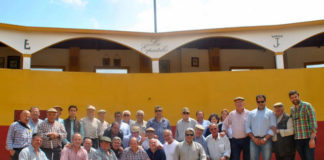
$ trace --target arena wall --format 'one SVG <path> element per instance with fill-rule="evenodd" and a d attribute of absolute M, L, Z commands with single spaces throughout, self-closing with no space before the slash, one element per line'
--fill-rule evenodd
<path fill-rule="evenodd" d="M 279 101 L 283 102 L 288 113 L 291 105 L 288 97 L 288 93 L 291 89 L 295 89 L 299 91 L 302 99 L 313 104 L 319 125 L 318 137 L 317 142 L 316 157 L 324 156 L 324 147 L 320 146 L 324 141 L 323 134 L 324 136 L 324 118 L 323 114 L 324 110 L 323 94 L 324 86 L 324 68 L 320 69 L 259 70 L 242 72 L 201 72 L 197 73 L 143 74 L 129 74 L 125 75 L 67 72 L 52 72 L 21 70 L 0 69 L 1 96 L 0 107 L 1 114 L 0 119 L 0 154 L 8 156 L 8 152 L 5 149 L 5 141 L 9 125 L 14 121 L 14 110 L 20 110 L 27 109 L 35 105 L 40 107 L 40 109 L 45 110 L 55 105 L 60 105 L 64 108 L 62 118 L 67 117 L 67 109 L 69 105 L 74 104 L 79 107 L 78 118 L 84 117 L 87 105 L 91 104 L 97 107 L 97 109 L 104 109 L 108 110 L 107 119 L 110 123 L 113 119 L 113 113 L 118 110 L 121 111 L 128 109 L 134 114 L 138 109 L 144 110 L 146 121 L 154 116 L 153 109 L 155 105 L 162 105 L 164 108 L 164 116 L 170 120 L 172 127 L 181 117 L 181 109 L 186 106 L 190 108 L 193 118 L 197 109 L 205 111 L 205 117 L 214 112 L 219 114 L 222 109 L 226 108 L 230 110 L 234 110 L 233 97 L 242 96 L 246 98 L 246 108 L 250 110 L 256 108 L 255 97 L 258 93 L 267 95 L 267 106 L 272 109 L 272 105 Z"/>

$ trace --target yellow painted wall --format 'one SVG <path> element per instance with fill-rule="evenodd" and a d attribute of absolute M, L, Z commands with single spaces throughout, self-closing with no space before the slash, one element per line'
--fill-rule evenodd
<path fill-rule="evenodd" d="M 64 107 L 63 118 L 67 116 L 67 108 L 69 104 L 76 104 L 79 108 L 78 118 L 85 116 L 85 109 L 88 104 L 108 110 L 108 116 L 107 120 L 112 121 L 113 111 L 128 109 L 134 114 L 138 109 L 142 109 L 146 112 L 145 119 L 148 119 L 154 116 L 153 107 L 161 104 L 164 108 L 164 115 L 171 121 L 171 125 L 175 125 L 176 121 L 182 117 L 180 115 L 182 107 L 186 106 L 190 108 L 194 117 L 194 112 L 199 109 L 206 112 L 205 117 L 213 112 L 220 113 L 222 108 L 234 109 L 233 98 L 237 96 L 242 96 L 246 98 L 246 108 L 251 109 L 256 108 L 255 95 L 264 93 L 267 97 L 267 103 L 269 106 L 278 101 L 282 101 L 287 106 L 291 105 L 288 96 L 289 90 L 296 89 L 300 91 L 302 99 L 311 102 L 315 108 L 318 120 L 323 122 L 324 105 L 323 97 L 324 85 L 324 69 L 300 69 L 278 70 L 261 70 L 241 72 L 211 72 L 189 73 L 151 74 L 137 74 L 115 75 L 88 73 L 60 72 L 49 72 L 37 71 L 0 69 L 0 81 L 2 85 L 0 87 L 0 110 L 1 114 L 0 119 L 0 125 L 9 125 L 13 120 L 13 113 L 15 109 L 27 109 L 33 105 L 37 105 L 42 109 L 46 109 L 55 105 L 60 105 Z"/>

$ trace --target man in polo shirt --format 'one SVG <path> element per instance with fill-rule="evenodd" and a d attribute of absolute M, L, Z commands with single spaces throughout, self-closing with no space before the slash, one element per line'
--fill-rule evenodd
<path fill-rule="evenodd" d="M 51 108 L 47 110 L 47 120 L 46 120 L 39 125 L 38 130 L 38 134 L 42 137 L 43 141 L 41 148 L 45 153 L 48 159 L 54 160 L 58 160 L 60 159 L 62 144 L 62 140 L 66 138 L 66 132 L 63 124 L 57 121 L 56 120 L 57 116 L 56 113 L 57 113 L 56 109 L 52 108 Z"/>
<path fill-rule="evenodd" d="M 289 98 L 293 105 L 291 108 L 291 112 L 290 116 L 292 117 L 295 135 L 296 148 L 302 160 L 314 160 L 315 158 L 315 141 L 317 130 L 317 122 L 314 108 L 312 106 L 310 103 L 300 100 L 299 93 L 295 90 L 293 90 L 289 92 Z"/>
<path fill-rule="evenodd" d="M 158 140 L 163 144 L 164 142 L 163 133 L 165 129 L 170 129 L 171 131 L 171 127 L 169 121 L 169 120 L 163 117 L 163 108 L 160 106 L 156 106 L 154 109 L 155 113 L 155 117 L 149 120 L 146 126 L 146 128 L 147 128 L 151 127 L 155 129 L 155 133 L 158 137 Z"/>
<path fill-rule="evenodd" d="M 195 128 L 195 126 L 197 123 L 197 121 L 191 118 L 190 117 L 190 113 L 189 109 L 190 108 L 184 107 L 182 111 L 182 114 L 183 118 L 178 121 L 176 125 L 176 128 L 175 139 L 180 142 L 184 140 L 185 138 L 185 130 L 188 128 Z"/>
<path fill-rule="evenodd" d="M 83 125 L 84 131 L 84 136 L 87 137 L 91 138 L 92 140 L 93 147 L 97 149 L 99 145 L 99 136 L 100 130 L 99 125 L 100 127 L 100 121 L 96 118 L 95 117 L 95 112 L 96 108 L 94 106 L 90 105 L 89 105 L 87 109 L 87 117 L 85 117 L 81 119 L 81 125 Z"/>
<path fill-rule="evenodd" d="M 21 150 L 29 145 L 30 145 L 32 137 L 32 131 L 27 124 L 30 118 L 30 112 L 27 110 L 25 110 L 20 113 L 20 120 L 12 123 L 9 128 L 8 135 L 7 134 L 6 149 L 8 150 L 12 160 L 18 160 L 18 156 Z"/>
<path fill-rule="evenodd" d="M 273 130 L 275 130 L 276 126 L 276 119 L 274 113 L 269 109 L 265 106 L 266 102 L 266 97 L 263 95 L 256 95 L 256 100 L 258 107 L 250 112 L 246 121 L 245 126 L 245 130 L 246 134 L 248 134 L 251 139 L 250 142 L 250 159 L 252 160 L 256 160 L 260 158 L 260 152 L 262 152 L 262 160 L 269 160 L 271 159 L 272 149 L 272 143 L 271 138 L 273 135 Z"/>
<path fill-rule="evenodd" d="M 249 110 L 245 109 L 244 107 L 244 103 L 245 99 L 242 97 L 235 97 L 234 102 L 236 109 L 230 112 L 226 119 L 224 120 L 222 128 L 223 132 L 223 134 L 228 134 L 227 132 L 230 127 L 232 129 L 231 150 L 231 159 L 234 160 L 240 160 L 240 155 L 243 150 L 243 160 L 250 160 L 250 139 L 246 132 L 245 131 L 245 126 L 246 120 L 249 114 Z"/>
<path fill-rule="evenodd" d="M 181 142 L 179 142 L 175 149 L 174 159 L 177 160 L 206 160 L 206 154 L 203 148 L 198 142 L 196 142 L 192 141 L 194 140 L 195 132 L 193 128 L 187 128 L 185 131 L 185 140 Z"/>

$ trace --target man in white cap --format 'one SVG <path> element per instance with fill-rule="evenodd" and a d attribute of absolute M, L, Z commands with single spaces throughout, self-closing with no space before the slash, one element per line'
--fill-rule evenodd
<path fill-rule="evenodd" d="M 189 108 L 185 107 L 184 107 L 182 111 L 182 114 L 183 118 L 178 121 L 176 125 L 176 128 L 175 139 L 180 142 L 184 140 L 185 138 L 185 132 L 187 128 L 195 128 L 195 126 L 197 123 L 197 121 L 192 118 L 190 118 L 190 113 Z"/>
<path fill-rule="evenodd" d="M 272 138 L 273 142 L 273 151 L 276 155 L 276 159 L 285 160 L 293 160 L 295 159 L 295 155 L 296 149 L 295 151 L 294 132 L 292 118 L 284 112 L 284 105 L 280 102 L 274 104 L 274 112 L 276 116 L 277 124 L 277 128 L 276 132 Z"/>
<path fill-rule="evenodd" d="M 198 124 L 195 126 L 195 134 L 194 141 L 200 143 L 203 147 L 206 154 L 208 152 L 207 147 L 207 143 L 205 137 L 203 135 L 204 131 L 204 127 L 202 125 Z"/>
<path fill-rule="evenodd" d="M 139 134 L 140 128 L 137 126 L 133 126 L 131 129 L 131 135 L 130 135 L 126 137 L 124 136 L 122 144 L 124 148 L 128 147 L 129 146 L 129 142 L 132 137 L 136 137 L 138 140 L 140 145 L 142 144 L 141 137 Z"/>
<path fill-rule="evenodd" d="M 92 140 L 93 147 L 97 149 L 99 145 L 99 136 L 100 130 L 99 125 L 100 127 L 100 121 L 96 118 L 95 117 L 95 112 L 96 108 L 94 106 L 90 105 L 87 108 L 87 117 L 82 118 L 81 121 L 81 125 L 83 126 L 84 130 L 84 136 L 87 137 L 91 138 Z"/>
<path fill-rule="evenodd" d="M 145 137 L 142 137 L 142 146 L 144 150 L 150 149 L 148 148 L 150 147 L 149 144 L 150 139 L 155 138 L 156 134 L 155 136 L 155 129 L 151 127 L 150 127 L 146 129 L 146 133 Z M 160 148 L 164 147 L 163 146 L 159 140 L 157 140 L 157 146 Z"/>
<path fill-rule="evenodd" d="M 105 120 L 106 114 L 106 110 L 102 109 L 98 111 L 98 118 L 100 122 L 100 123 L 99 127 L 100 131 L 99 135 L 102 136 L 103 136 L 105 130 L 109 127 L 109 123 L 106 121 Z"/>
<path fill-rule="evenodd" d="M 38 134 L 42 137 L 43 141 L 41 148 L 45 153 L 48 159 L 55 160 L 59 160 L 61 155 L 62 142 L 66 137 L 66 131 L 64 125 L 56 120 L 57 116 L 57 112 L 55 108 L 51 108 L 47 110 L 47 119 L 38 126 Z"/>

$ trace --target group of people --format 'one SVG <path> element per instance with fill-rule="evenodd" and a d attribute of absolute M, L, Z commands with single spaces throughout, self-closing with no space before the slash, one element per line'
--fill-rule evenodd
<path fill-rule="evenodd" d="M 250 111 L 245 108 L 244 97 L 235 97 L 234 102 L 236 109 L 230 112 L 226 109 L 222 110 L 220 118 L 215 112 L 209 116 L 208 120 L 204 120 L 204 112 L 199 109 L 196 113 L 196 119 L 190 117 L 190 110 L 186 106 L 182 110 L 182 118 L 177 122 L 174 135 L 172 132 L 170 122 L 163 115 L 163 108 L 159 106 L 154 107 L 155 117 L 148 121 L 144 121 L 144 111 L 140 110 L 136 111 L 136 120 L 131 120 L 131 111 L 114 112 L 115 121 L 110 124 L 105 121 L 106 111 L 101 109 L 97 113 L 97 119 L 95 116 L 96 108 L 91 105 L 87 107 L 87 116 L 79 120 L 76 117 L 78 109 L 74 104 L 68 107 L 69 116 L 64 120 L 60 118 L 62 107 L 58 106 L 48 109 L 46 119 L 41 121 L 38 107 L 33 107 L 29 110 L 21 111 L 20 120 L 11 124 L 8 133 L 6 147 L 13 160 L 100 160 L 206 160 L 225 160 L 229 159 L 238 160 L 242 158 L 246 160 L 258 160 L 262 152 L 262 160 L 270 160 L 273 151 L 277 160 L 293 160 L 297 149 L 302 160 L 314 160 L 317 125 L 314 109 L 311 104 L 301 100 L 297 91 L 293 90 L 289 92 L 289 97 L 293 105 L 290 110 L 290 115 L 285 113 L 283 104 L 279 102 L 273 105 L 273 111 L 266 106 L 266 97 L 262 95 L 256 95 L 257 108 Z"/>

